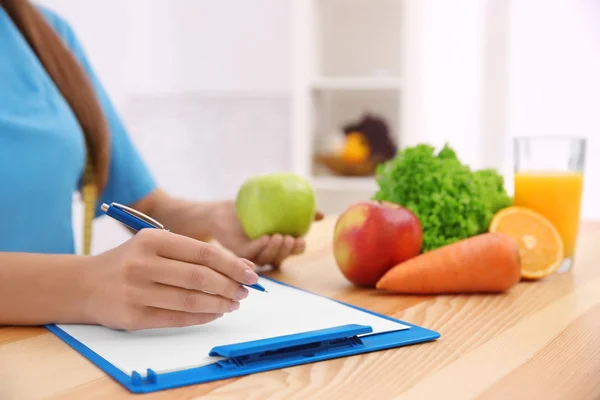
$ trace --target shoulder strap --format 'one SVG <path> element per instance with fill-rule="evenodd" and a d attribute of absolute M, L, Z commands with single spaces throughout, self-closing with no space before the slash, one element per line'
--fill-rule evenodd
<path fill-rule="evenodd" d="M 86 163 L 83 178 L 83 183 L 81 191 L 84 207 L 83 236 L 83 255 L 90 255 L 92 233 L 92 224 L 95 213 L 97 198 L 97 187 L 95 183 L 93 164 L 89 155 L 90 154 L 89 147 L 86 143 Z"/>

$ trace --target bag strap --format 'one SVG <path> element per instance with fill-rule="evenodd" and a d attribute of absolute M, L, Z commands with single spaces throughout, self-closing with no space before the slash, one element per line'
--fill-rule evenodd
<path fill-rule="evenodd" d="M 81 191 L 84 205 L 83 234 L 83 254 L 86 255 L 90 254 L 92 236 L 92 224 L 95 214 L 97 198 L 97 187 L 95 183 L 94 167 L 91 159 L 89 155 L 90 153 L 89 145 L 86 144 L 86 148 L 87 152 L 86 157 L 86 163 L 83 176 L 83 183 Z"/>

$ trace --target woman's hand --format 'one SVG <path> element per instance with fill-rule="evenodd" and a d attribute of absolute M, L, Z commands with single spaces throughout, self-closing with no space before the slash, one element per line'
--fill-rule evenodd
<path fill-rule="evenodd" d="M 196 202 L 174 198 L 161 190 L 156 190 L 132 206 L 133 208 L 151 216 L 162 223 L 172 231 L 202 241 L 216 240 L 223 246 L 237 255 L 260 265 L 269 265 L 277 267 L 289 256 L 303 253 L 305 246 L 305 239 L 279 235 L 265 236 L 252 241 L 243 230 L 236 214 L 235 201 Z M 317 212 L 314 220 L 319 220 L 323 218 L 323 213 Z"/>
<path fill-rule="evenodd" d="M 89 273 L 89 284 L 92 289 L 86 302 L 86 313 L 92 322 L 116 329 L 134 330 L 165 327 L 180 327 L 207 323 L 239 308 L 239 302 L 248 295 L 248 290 L 240 284 L 255 284 L 259 279 L 249 261 L 238 258 L 214 245 L 158 229 L 144 229 L 120 246 L 93 257 Z"/>
<path fill-rule="evenodd" d="M 247 259 L 258 265 L 270 265 L 274 267 L 279 267 L 282 262 L 290 256 L 302 253 L 305 248 L 305 242 L 303 238 L 295 238 L 291 236 L 277 234 L 270 236 L 264 236 L 254 240 L 250 240 L 243 230 L 235 211 L 235 205 L 234 201 L 224 201 L 217 206 L 213 215 L 212 234 L 217 241 L 240 257 Z M 317 213 L 314 219 L 318 220 L 323 218 L 322 213 Z"/>

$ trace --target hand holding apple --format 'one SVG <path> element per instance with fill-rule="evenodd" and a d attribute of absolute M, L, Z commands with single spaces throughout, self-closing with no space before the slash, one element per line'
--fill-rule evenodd
<path fill-rule="evenodd" d="M 272 173 L 272 174 L 256 176 L 245 181 L 239 190 L 236 199 L 236 212 L 243 229 L 252 240 L 261 236 L 278 234 L 287 235 L 298 238 L 306 234 L 315 218 L 316 206 L 313 188 L 307 180 L 300 176 L 290 173 Z"/>
<path fill-rule="evenodd" d="M 288 235 L 275 234 L 273 235 L 264 235 L 254 239 L 250 239 L 244 231 L 236 214 L 235 203 L 234 199 L 221 202 L 218 202 L 214 208 L 211 215 L 211 231 L 213 238 L 223 246 L 238 256 L 246 259 L 259 266 L 264 266 L 268 265 L 277 268 L 290 256 L 301 254 L 304 250 L 306 244 L 304 238 L 295 238 Z"/>
<path fill-rule="evenodd" d="M 334 257 L 342 273 L 349 281 L 358 286 L 374 287 L 379 279 L 393 266 L 417 255 L 421 252 L 422 240 L 422 227 L 416 215 L 406 208 L 393 203 L 377 201 L 362 201 L 349 206 L 339 217 L 334 228 Z"/>

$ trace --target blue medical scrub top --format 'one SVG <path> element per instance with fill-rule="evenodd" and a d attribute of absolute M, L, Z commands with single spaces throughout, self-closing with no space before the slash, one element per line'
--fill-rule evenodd
<path fill-rule="evenodd" d="M 73 195 L 77 190 L 85 163 L 85 139 L 76 119 L 70 108 L 26 41 L 5 11 L 0 6 L 0 251 L 13 252 L 58 253 L 75 253 L 72 216 Z M 108 186 L 100 198 L 96 215 L 101 215 L 100 204 L 114 202 L 130 204 L 150 193 L 155 187 L 149 171 L 137 152 L 112 104 L 92 68 L 71 27 L 56 14 L 40 6 L 42 13 L 56 30 L 89 74 L 109 125 L 111 136 L 111 162 Z"/>

